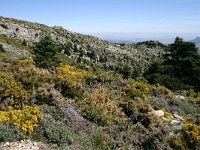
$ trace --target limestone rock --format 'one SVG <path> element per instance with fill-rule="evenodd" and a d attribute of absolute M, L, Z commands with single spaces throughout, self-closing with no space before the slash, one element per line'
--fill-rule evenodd
<path fill-rule="evenodd" d="M 5 144 L 1 145 L 0 144 L 0 149 L 3 150 L 37 150 L 42 149 L 47 150 L 51 150 L 54 148 L 51 148 L 47 145 L 43 143 L 39 142 L 40 143 L 34 142 L 32 142 L 29 140 L 22 141 L 24 140 L 16 142 L 6 142 Z"/>
<path fill-rule="evenodd" d="M 160 117 L 164 117 L 164 111 L 162 110 L 153 110 L 152 113 L 153 114 L 156 116 Z"/>
<path fill-rule="evenodd" d="M 183 121 L 184 120 L 183 117 L 176 114 L 173 114 L 173 117 L 179 120 Z"/>

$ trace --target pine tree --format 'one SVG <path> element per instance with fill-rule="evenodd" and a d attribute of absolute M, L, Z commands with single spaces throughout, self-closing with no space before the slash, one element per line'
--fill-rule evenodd
<path fill-rule="evenodd" d="M 200 90 L 200 55 L 198 54 L 198 50 L 193 42 L 186 42 L 182 39 L 178 37 L 177 36 L 174 43 L 170 45 L 169 46 L 168 51 L 164 57 L 164 62 L 160 64 L 157 63 L 153 64 L 145 74 L 148 80 L 153 83 L 158 82 L 174 90 L 189 88 L 193 88 L 196 90 Z"/>
<path fill-rule="evenodd" d="M 34 61 L 36 62 L 37 66 L 44 68 L 49 68 L 53 66 L 55 66 L 60 62 L 58 57 L 56 57 L 56 54 L 59 50 L 59 46 L 49 37 L 44 37 L 44 38 L 40 40 L 40 42 L 35 44 L 33 48 L 33 53 L 35 54 Z"/>

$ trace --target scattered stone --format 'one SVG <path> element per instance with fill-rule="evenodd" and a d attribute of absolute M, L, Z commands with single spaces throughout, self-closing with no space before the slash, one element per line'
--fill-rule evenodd
<path fill-rule="evenodd" d="M 184 96 L 180 95 L 175 95 L 175 97 L 181 100 L 184 100 L 186 98 Z"/>
<path fill-rule="evenodd" d="M 176 114 L 173 114 L 173 117 L 179 120 L 183 121 L 184 120 L 183 117 Z"/>
<path fill-rule="evenodd" d="M 170 123 L 171 126 L 175 125 L 179 125 L 183 122 L 176 120 L 172 120 Z"/>
<path fill-rule="evenodd" d="M 54 150 L 54 148 L 52 148 L 49 146 L 41 142 L 33 142 L 29 140 L 24 140 L 26 141 L 20 140 L 22 141 L 14 142 L 10 142 L 12 143 L 6 142 L 5 144 L 1 145 L 0 146 L 0 150 L 41 150 L 39 149 L 44 150 Z"/>

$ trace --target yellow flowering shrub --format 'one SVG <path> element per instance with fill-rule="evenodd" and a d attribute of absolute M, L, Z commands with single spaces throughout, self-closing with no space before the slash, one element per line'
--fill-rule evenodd
<path fill-rule="evenodd" d="M 19 108 L 22 109 L 23 105 L 27 104 L 29 103 L 28 99 L 28 95 L 26 91 L 24 90 L 22 84 L 16 81 L 15 81 L 14 77 L 6 73 L 2 72 L 0 72 L 0 95 L 1 99 L 0 108 L 7 106 L 11 106 L 15 108 Z M 4 109 L 6 109 L 5 107 Z"/>
<path fill-rule="evenodd" d="M 170 121 L 172 120 L 172 115 L 168 112 L 165 111 L 164 113 L 164 117 Z"/>
<path fill-rule="evenodd" d="M 70 79 L 77 81 L 79 81 L 83 79 L 84 79 L 89 75 L 87 71 L 81 70 L 79 70 L 72 66 L 68 65 L 61 65 L 63 66 L 59 66 L 57 69 L 58 74 L 68 77 L 70 77 Z"/>
<path fill-rule="evenodd" d="M 117 123 L 122 123 L 126 121 L 126 117 L 124 113 L 120 107 L 118 105 L 111 93 L 106 88 L 98 87 L 98 88 L 94 90 L 94 91 L 87 95 L 88 96 L 84 99 L 77 100 L 76 104 L 79 108 L 82 113 L 82 115 L 91 121 L 95 122 L 101 125 L 111 125 Z"/>
<path fill-rule="evenodd" d="M 26 67 L 31 68 L 35 67 L 36 63 L 31 59 L 21 59 L 23 60 L 18 60 L 18 61 L 20 65 L 20 66 L 28 68 Z"/>
<path fill-rule="evenodd" d="M 126 87 L 122 89 L 122 95 L 124 95 L 124 94 L 134 99 L 135 98 L 139 98 L 143 100 L 147 100 L 148 95 L 151 89 L 150 85 L 148 83 L 145 79 L 141 78 L 137 78 L 136 80 L 130 80 Z"/>
<path fill-rule="evenodd" d="M 29 137 L 38 126 L 38 123 L 41 121 L 42 117 L 42 113 L 39 107 L 24 106 L 23 110 L 16 110 L 9 106 L 7 111 L 0 111 L 0 123 L 7 124 L 13 124 L 15 126 L 19 127 L 24 134 L 26 138 Z"/>
<path fill-rule="evenodd" d="M 165 87 L 160 85 L 155 85 L 157 86 L 152 86 L 151 93 L 152 91 L 152 95 L 153 94 L 156 96 L 162 94 L 166 96 L 166 98 L 171 99 L 172 101 L 173 97 L 173 92 Z"/>
<path fill-rule="evenodd" d="M 189 150 L 189 148 L 188 148 L 186 143 L 185 142 L 182 138 L 183 137 L 179 136 L 176 135 L 174 136 L 169 137 L 168 142 L 170 146 L 173 150 Z"/>
<path fill-rule="evenodd" d="M 88 72 L 83 70 L 79 70 L 72 66 L 68 65 L 62 65 L 57 68 L 57 74 L 54 78 L 55 84 L 56 82 L 56 87 L 60 89 L 61 93 L 65 96 L 75 98 L 73 97 L 77 97 L 75 96 L 81 97 L 82 93 L 83 93 L 83 89 L 85 81 L 85 79 L 89 77 L 91 74 Z"/>
<path fill-rule="evenodd" d="M 184 120 L 183 132 L 185 133 L 185 137 L 188 142 L 189 140 L 189 143 L 194 144 L 200 143 L 200 126 L 192 123 L 193 122 L 190 122 L 186 120 L 185 122 Z"/>

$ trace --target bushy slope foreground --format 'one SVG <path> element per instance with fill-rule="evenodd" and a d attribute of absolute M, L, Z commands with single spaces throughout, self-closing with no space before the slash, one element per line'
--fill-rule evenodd
<path fill-rule="evenodd" d="M 6 36 L 1 34 L 2 49 L 0 46 L 0 142 L 2 143 L 29 139 L 33 141 L 39 141 L 47 144 L 55 149 L 100 149 L 104 150 L 111 149 L 143 149 L 147 150 L 174 149 L 199 149 L 200 139 L 199 94 L 191 90 L 187 91 L 178 91 L 175 93 L 164 87 L 157 84 L 153 85 L 149 84 L 144 78 L 138 77 L 134 79 L 128 78 L 130 74 L 125 69 L 125 74 L 121 75 L 109 69 L 106 69 L 96 62 L 88 61 L 86 66 L 82 59 L 78 56 L 76 60 L 65 55 L 65 49 L 67 54 L 71 44 L 66 44 L 63 54 L 59 47 L 53 55 L 51 50 L 56 45 L 60 47 L 57 42 L 51 40 L 51 38 L 46 38 L 41 46 L 41 41 L 37 44 L 30 46 L 34 40 L 30 40 L 30 35 L 26 31 L 33 32 L 36 39 L 38 35 L 33 31 L 55 32 L 57 28 L 55 29 L 36 24 L 17 22 L 17 20 L 1 18 L 8 27 L 1 25 L 1 32 L 5 31 Z M 16 37 L 8 36 L 9 29 L 24 33 L 24 37 L 17 33 Z M 70 51 L 70 55 L 74 57 L 77 54 Z M 90 39 L 94 39 L 91 37 L 84 37 L 83 40 Z M 78 35 L 70 32 L 68 35 Z M 38 52 L 38 45 L 40 50 L 48 50 Z M 16 25 L 9 25 L 14 21 Z M 97 56 L 91 53 L 91 57 Z M 55 60 L 55 57 L 59 58 L 59 61 Z M 101 42 L 107 43 L 100 40 L 95 41 Z M 20 28 L 16 28 L 20 23 Z M 24 54 L 22 49 L 26 49 Z M 31 28 L 30 29 L 30 25 L 35 25 Z M 28 53 L 32 50 L 33 53 Z M 45 45 L 46 42 L 50 44 Z"/>
<path fill-rule="evenodd" d="M 73 66 L 67 65 L 61 65 L 50 70 L 37 68 L 33 60 L 21 60 L 13 59 L 5 60 L 6 64 L 1 66 L 0 81 L 1 98 L 0 125 L 0 138 L 1 142 L 12 141 L 29 138 L 32 140 L 45 142 L 51 144 L 57 144 L 61 149 L 67 147 L 75 150 L 77 146 L 81 149 L 116 149 L 120 148 L 129 149 L 168 149 L 172 148 L 179 149 L 179 148 L 186 149 L 197 148 L 200 136 L 199 129 L 199 123 L 195 116 L 199 113 L 199 109 L 195 103 L 199 102 L 198 98 L 175 96 L 170 90 L 158 85 L 150 85 L 143 78 L 131 79 L 127 80 L 112 72 L 103 72 L 100 74 L 91 71 L 79 69 Z"/>

